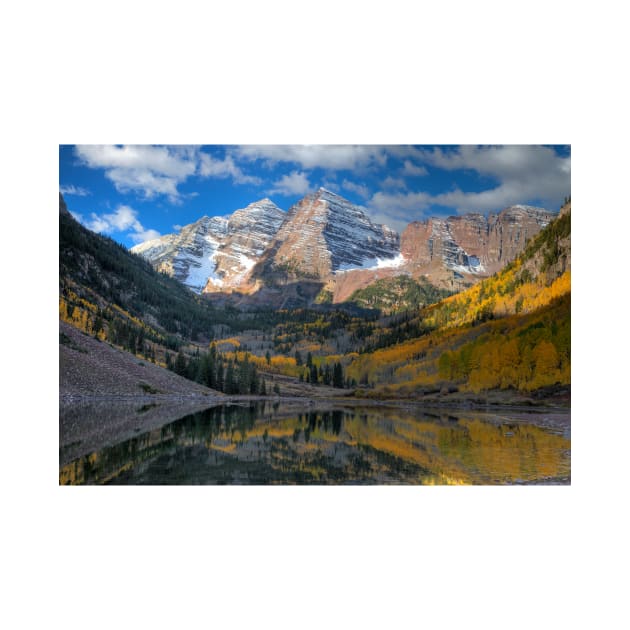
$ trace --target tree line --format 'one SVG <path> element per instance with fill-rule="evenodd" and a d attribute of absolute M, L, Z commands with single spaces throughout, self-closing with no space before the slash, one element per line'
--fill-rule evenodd
<path fill-rule="evenodd" d="M 256 366 L 247 353 L 243 359 L 239 361 L 237 354 L 233 358 L 227 358 L 212 345 L 208 353 L 200 353 L 198 349 L 193 356 L 187 358 L 181 350 L 173 357 L 170 353 L 166 352 L 166 367 L 177 374 L 201 384 L 229 395 L 266 395 L 270 394 L 265 377 L 260 375 Z M 271 391 L 280 394 L 279 387 L 276 383 Z"/>
<path fill-rule="evenodd" d="M 304 372 L 300 373 L 299 378 L 300 382 L 305 382 L 317 385 L 322 384 L 338 388 L 350 387 L 351 383 L 346 381 L 342 364 L 336 361 L 332 366 L 328 363 L 323 366 L 318 367 L 314 364 L 311 352 L 309 352 L 306 359 Z M 295 356 L 297 366 L 302 366 L 302 361 L 300 353 L 296 349 Z"/>

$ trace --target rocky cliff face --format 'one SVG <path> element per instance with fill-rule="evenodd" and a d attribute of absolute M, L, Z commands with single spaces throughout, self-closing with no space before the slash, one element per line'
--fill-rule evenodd
<path fill-rule="evenodd" d="M 241 210 L 237 210 L 229 218 L 226 238 L 213 258 L 216 263 L 215 275 L 209 279 L 205 290 L 210 291 L 237 288 L 246 282 L 252 269 L 266 250 L 286 217 L 286 213 L 279 208 L 269 199 L 264 199 Z"/>
<path fill-rule="evenodd" d="M 405 261 L 404 268 L 414 276 L 425 275 L 435 284 L 446 286 L 456 278 L 468 283 L 493 274 L 512 260 L 522 251 L 527 240 L 537 233 L 556 216 L 542 209 L 526 206 L 513 206 L 495 214 L 490 214 L 487 218 L 480 214 L 472 214 L 410 223 L 401 236 L 401 251 Z"/>
<path fill-rule="evenodd" d="M 194 223 L 183 227 L 178 234 L 165 235 L 157 239 L 151 240 L 133 247 L 131 251 L 141 255 L 151 262 L 155 269 L 166 273 L 198 292 L 204 288 L 209 277 L 215 277 L 215 269 L 214 256 L 227 234 L 227 219 L 220 217 L 203 217 Z"/>
<path fill-rule="evenodd" d="M 263 199 L 225 217 L 203 217 L 194 223 L 182 228 L 178 234 L 170 234 L 135 246 L 131 250 L 149 260 L 155 268 L 176 278 L 197 292 L 221 290 L 227 290 L 241 285 L 256 262 L 265 250 L 285 218 L 285 213 L 268 199 Z"/>
<path fill-rule="evenodd" d="M 490 273 L 495 273 L 518 255 L 523 249 L 527 240 L 536 234 L 553 220 L 558 215 L 545 211 L 544 209 L 518 205 L 509 208 L 496 215 L 492 214 L 488 216 L 489 239 L 488 243 L 487 264 Z"/>
<path fill-rule="evenodd" d="M 315 193 L 308 195 L 285 213 L 267 198 L 225 217 L 205 217 L 173 234 L 138 245 L 131 250 L 152 262 L 154 267 L 173 276 L 197 292 L 224 293 L 235 291 L 251 294 L 258 292 L 259 302 L 271 291 L 297 283 L 303 284 L 296 297 L 310 295 L 315 285 L 306 289 L 306 283 L 319 283 L 336 303 L 345 300 L 356 290 L 368 286 L 376 280 L 402 275 L 425 279 L 438 287 L 457 290 L 495 273 L 516 257 L 523 249 L 527 240 L 536 234 L 557 215 L 539 208 L 517 205 L 487 216 L 476 214 L 430 219 L 409 224 L 401 236 L 386 226 L 373 223 L 361 209 L 340 196 L 322 188 Z"/>
<path fill-rule="evenodd" d="M 359 207 L 321 187 L 316 193 L 307 196 L 289 210 L 286 220 L 278 231 L 273 244 L 254 271 L 251 277 L 274 282 L 283 278 L 288 281 L 305 278 L 323 280 L 335 272 L 374 265 L 380 260 L 393 259 L 399 254 L 399 235 L 386 226 L 372 223 Z"/>

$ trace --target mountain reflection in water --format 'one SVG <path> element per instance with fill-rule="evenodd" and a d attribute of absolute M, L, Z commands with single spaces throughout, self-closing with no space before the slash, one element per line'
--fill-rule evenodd
<path fill-rule="evenodd" d="M 240 405 L 223 405 L 192 414 L 128 440 L 81 457 L 60 468 L 59 484 L 369 484 L 467 484 L 570 483 L 570 420 L 568 414 L 549 416 L 538 414 L 496 415 L 473 411 L 388 407 L 343 407 L 325 410 L 291 408 L 265 402 Z"/>

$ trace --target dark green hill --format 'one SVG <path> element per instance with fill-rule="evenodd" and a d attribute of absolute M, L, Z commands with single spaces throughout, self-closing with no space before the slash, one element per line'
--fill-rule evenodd
<path fill-rule="evenodd" d="M 60 194 L 59 240 L 60 298 L 66 299 L 69 307 L 81 308 L 87 305 L 81 303 L 83 299 L 97 308 L 92 314 L 105 320 L 110 319 L 119 308 L 163 334 L 177 335 L 189 339 L 194 339 L 201 335 L 209 337 L 214 326 L 222 323 L 234 323 L 234 318 L 229 312 L 213 310 L 200 298 L 174 279 L 153 270 L 149 263 L 109 238 L 89 231 L 78 223 L 67 210 L 63 198 Z"/>
<path fill-rule="evenodd" d="M 416 280 L 407 276 L 398 276 L 391 278 L 385 278 L 377 281 L 362 289 L 355 291 L 348 300 L 353 303 L 365 308 L 377 309 L 386 314 L 421 308 L 437 302 L 451 294 L 451 292 L 437 287 L 424 280 Z"/>

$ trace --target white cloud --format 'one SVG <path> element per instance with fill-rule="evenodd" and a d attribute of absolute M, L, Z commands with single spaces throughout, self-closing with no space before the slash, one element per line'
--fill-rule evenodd
<path fill-rule="evenodd" d="M 385 193 L 379 191 L 373 195 L 370 201 L 370 207 L 383 211 L 392 208 L 398 211 L 404 211 L 427 208 L 432 198 L 430 194 L 423 192 L 391 193 Z"/>
<path fill-rule="evenodd" d="M 342 187 L 347 190 L 355 193 L 361 197 L 365 199 L 369 198 L 370 192 L 367 186 L 362 184 L 358 184 L 348 180 L 344 179 L 342 183 Z"/>
<path fill-rule="evenodd" d="M 169 147 L 138 145 L 78 145 L 75 149 L 76 154 L 85 165 L 91 168 L 100 168 L 105 170 L 105 176 L 113 182 L 117 190 L 123 193 L 138 192 L 149 198 L 159 195 L 164 195 L 174 202 L 180 200 L 177 185 L 195 173 L 197 163 L 195 147 Z"/>
<path fill-rule="evenodd" d="M 557 208 L 564 196 L 570 194 L 570 180 L 571 158 L 558 155 L 552 148 L 532 145 L 508 145 L 485 147 L 465 145 L 451 151 L 444 151 L 438 148 L 431 151 L 422 149 L 423 159 L 428 163 L 447 170 L 468 169 L 497 180 L 497 186 L 478 192 L 465 192 L 458 189 L 435 196 L 435 203 L 454 207 L 460 212 L 472 211 L 485 212 L 491 210 L 499 210 L 513 204 L 532 199 L 537 199 L 551 209 Z"/>
<path fill-rule="evenodd" d="M 176 224 L 172 226 L 174 230 L 179 231 L 181 230 L 183 226 L 179 224 Z"/>
<path fill-rule="evenodd" d="M 112 226 L 105 218 L 100 217 L 94 213 L 91 213 L 91 217 L 89 221 L 85 221 L 85 225 L 91 230 L 95 232 L 109 232 L 113 231 Z"/>
<path fill-rule="evenodd" d="M 409 160 L 405 160 L 404 163 L 402 174 L 406 176 L 424 176 L 428 174 L 426 167 L 417 165 L 413 163 Z"/>
<path fill-rule="evenodd" d="M 136 192 L 141 192 L 146 198 L 151 198 L 157 195 L 165 195 L 172 201 L 176 201 L 179 197 L 179 193 L 177 189 L 178 180 L 172 177 L 158 175 L 147 170 L 117 168 L 109 170 L 106 174 L 113 183 L 118 191 L 123 193 Z"/>
<path fill-rule="evenodd" d="M 81 196 L 87 196 L 91 194 L 90 191 L 84 188 L 71 185 L 60 185 L 59 190 L 64 196 L 68 195 Z"/>
<path fill-rule="evenodd" d="M 112 181 L 118 191 L 124 193 L 136 192 L 147 198 L 164 195 L 173 203 L 179 203 L 182 198 L 177 186 L 192 176 L 226 178 L 231 177 L 236 184 L 260 184 L 261 180 L 257 177 L 246 175 L 229 154 L 223 160 L 214 157 L 195 146 L 103 145 L 78 145 L 75 149 L 76 154 L 84 165 L 93 168 L 104 169 L 106 177 Z M 196 193 L 186 193 L 186 197 L 194 196 Z"/>
<path fill-rule="evenodd" d="M 136 170 L 149 171 L 158 175 L 174 178 L 180 181 L 195 172 L 194 148 L 169 147 L 142 145 L 78 145 L 76 149 L 77 155 L 89 166 L 93 168 Z"/>
<path fill-rule="evenodd" d="M 141 224 L 137 218 L 137 211 L 126 205 L 120 205 L 115 212 L 102 215 L 91 213 L 89 220 L 85 220 L 79 215 L 75 215 L 87 228 L 95 232 L 110 234 L 116 232 L 127 232 L 127 236 L 135 243 L 138 243 L 160 237 L 160 233 L 153 229 L 147 229 Z"/>
<path fill-rule="evenodd" d="M 552 148 L 528 145 L 485 147 L 464 145 L 450 150 L 435 149 L 429 150 L 410 147 L 404 148 L 406 152 L 413 152 L 414 163 L 421 160 L 426 163 L 445 170 L 470 170 L 495 180 L 495 184 L 481 191 L 464 191 L 459 188 L 438 194 L 431 194 L 424 192 L 378 192 L 369 200 L 368 207 L 372 215 L 387 223 L 389 216 L 392 227 L 400 227 L 402 223 L 424 218 L 430 206 L 442 206 L 458 213 L 499 211 L 511 205 L 533 201 L 537 201 L 550 210 L 557 209 L 565 195 L 570 194 L 570 157 L 562 157 Z M 382 187 L 394 189 L 395 179 L 386 178 Z"/>
<path fill-rule="evenodd" d="M 368 203 L 367 209 L 371 217 L 375 220 L 385 224 L 400 231 L 410 222 L 415 220 L 419 220 L 423 218 L 423 211 L 430 205 L 432 198 L 430 194 L 425 192 L 407 192 L 387 193 L 379 191 L 372 196 Z"/>
<path fill-rule="evenodd" d="M 136 244 L 155 239 L 160 237 L 160 233 L 156 230 L 152 229 L 148 229 L 142 231 L 134 232 L 128 235 L 132 241 Z"/>
<path fill-rule="evenodd" d="M 322 180 L 322 186 L 327 189 L 331 191 L 336 193 L 340 193 L 341 189 L 339 185 L 334 181 L 333 181 L 326 179 Z"/>
<path fill-rule="evenodd" d="M 297 163 L 303 169 L 323 168 L 332 170 L 364 168 L 373 165 L 385 165 L 388 157 L 384 147 L 364 145 L 243 145 L 235 148 L 234 153 L 238 159 L 249 160 L 262 160 L 271 166 L 281 162 L 288 162 Z"/>
<path fill-rule="evenodd" d="M 222 160 L 213 157 L 207 153 L 201 152 L 200 155 L 199 174 L 203 177 L 212 177 L 223 178 L 232 177 L 235 183 L 244 184 L 260 184 L 263 180 L 254 176 L 245 175 L 240 167 L 235 164 L 231 155 L 228 155 Z"/>
<path fill-rule="evenodd" d="M 307 176 L 304 172 L 299 172 L 295 170 L 288 174 L 283 175 L 280 179 L 273 183 L 273 188 L 269 190 L 269 194 L 279 194 L 284 196 L 299 195 L 303 195 L 309 192 L 311 186 Z"/>
<path fill-rule="evenodd" d="M 381 186 L 382 188 L 391 189 L 405 189 L 406 185 L 404 179 L 400 178 L 396 178 L 389 176 L 382 181 Z"/>
<path fill-rule="evenodd" d="M 137 212 L 128 206 L 122 205 L 118 207 L 115 213 L 104 215 L 104 219 L 108 221 L 114 230 L 119 231 L 124 231 L 131 227 L 139 230 L 143 229 L 137 220 Z"/>

